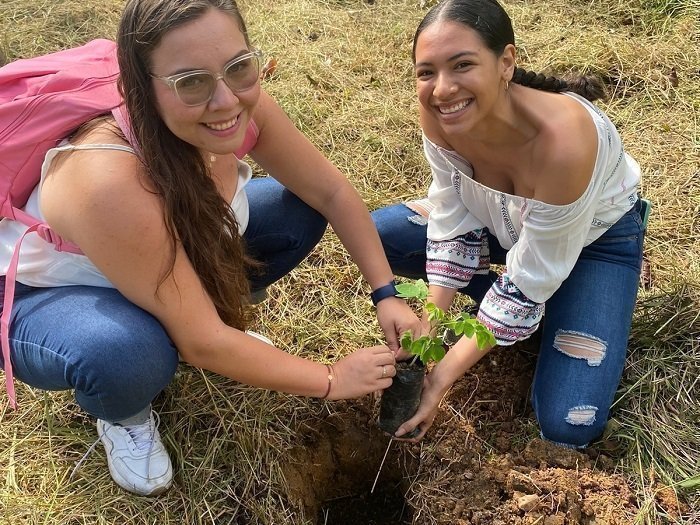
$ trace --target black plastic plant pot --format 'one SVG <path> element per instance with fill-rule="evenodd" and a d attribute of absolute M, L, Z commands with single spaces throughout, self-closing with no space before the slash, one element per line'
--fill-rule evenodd
<path fill-rule="evenodd" d="M 381 399 L 378 425 L 381 430 L 393 436 L 398 428 L 415 414 L 420 403 L 421 396 L 425 374 L 425 365 L 417 359 L 412 364 L 410 360 L 396 363 L 397 373 L 391 386 L 383 391 Z M 421 431 L 417 428 L 400 437 L 404 438 L 413 438 Z"/>

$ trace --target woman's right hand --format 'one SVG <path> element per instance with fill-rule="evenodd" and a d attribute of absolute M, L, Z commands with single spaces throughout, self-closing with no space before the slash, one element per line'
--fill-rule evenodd
<path fill-rule="evenodd" d="M 422 440 L 428 430 L 432 425 L 438 411 L 439 404 L 442 399 L 449 389 L 441 386 L 439 382 L 434 380 L 433 373 L 428 373 L 425 378 L 420 404 L 416 412 L 413 417 L 401 424 L 394 436 L 395 438 L 412 442 L 418 442 Z M 419 429 L 419 433 L 414 437 L 410 439 L 401 437 L 417 428 Z"/>
<path fill-rule="evenodd" d="M 387 346 L 380 345 L 366 348 L 362 348 L 343 358 L 332 365 L 335 376 L 327 399 L 333 400 L 357 398 L 370 393 L 388 388 L 392 384 L 392 379 L 396 374 L 394 353 Z"/>

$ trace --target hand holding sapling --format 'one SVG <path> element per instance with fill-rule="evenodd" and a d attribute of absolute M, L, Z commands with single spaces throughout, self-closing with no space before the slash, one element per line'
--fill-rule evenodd
<path fill-rule="evenodd" d="M 452 330 L 457 336 L 476 337 L 477 347 L 482 349 L 488 346 L 494 346 L 496 342 L 494 336 L 485 326 L 465 312 L 461 312 L 458 316 L 451 318 L 441 309 L 427 300 L 428 296 L 428 288 L 425 282 L 421 279 L 411 283 L 400 284 L 395 287 L 399 292 L 398 297 L 406 299 L 413 299 L 419 301 L 422 305 L 430 325 L 430 334 L 414 339 L 410 332 L 405 332 L 401 339 L 401 347 L 406 351 L 413 354 L 425 364 L 432 361 L 439 362 L 445 356 L 444 337 L 447 330 Z"/>
<path fill-rule="evenodd" d="M 431 375 L 425 380 L 425 365 L 432 361 L 439 362 L 445 357 L 444 336 L 448 329 L 460 336 L 465 335 L 469 341 L 475 341 L 478 349 L 495 346 L 495 339 L 491 332 L 477 320 L 462 312 L 454 317 L 450 317 L 441 309 L 428 301 L 428 287 L 422 279 L 411 283 L 397 285 L 398 297 L 417 301 L 424 311 L 429 324 L 429 333 L 415 339 L 410 332 L 405 332 L 401 338 L 401 348 L 414 356 L 412 360 L 397 363 L 397 374 L 391 387 L 384 391 L 380 408 L 379 425 L 382 430 L 393 435 L 403 423 L 413 417 L 421 403 L 421 394 L 424 379 L 427 386 L 435 386 Z M 414 438 L 427 428 L 429 424 L 422 429 L 415 427 L 400 437 Z M 433 400 L 436 388 L 431 388 L 428 393 L 429 405 L 437 407 L 440 398 Z"/>

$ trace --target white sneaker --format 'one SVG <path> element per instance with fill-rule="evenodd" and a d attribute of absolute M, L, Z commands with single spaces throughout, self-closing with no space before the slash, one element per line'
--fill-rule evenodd
<path fill-rule="evenodd" d="M 159 419 L 156 413 L 152 411 L 147 422 L 139 425 L 122 426 L 97 419 L 97 425 L 98 433 L 107 453 L 108 466 L 113 479 L 119 486 L 128 491 L 145 496 L 152 496 L 160 494 L 170 487 L 173 475 L 171 461 L 161 441 L 158 429 Z"/>

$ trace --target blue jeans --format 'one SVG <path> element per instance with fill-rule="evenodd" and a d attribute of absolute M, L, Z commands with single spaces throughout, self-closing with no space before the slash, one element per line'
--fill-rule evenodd
<path fill-rule="evenodd" d="M 158 393 L 171 382 L 178 364 L 178 352 L 160 323 L 150 314 L 131 303 L 115 289 L 85 286 L 70 286 L 47 288 L 36 288 L 17 283 L 10 330 L 11 356 L 15 377 L 29 385 L 46 390 L 74 389 L 76 402 L 92 416 L 109 421 L 123 420 L 143 411 Z M 264 265 L 260 273 L 251 277 L 251 285 L 254 290 L 263 288 L 286 274 L 301 262 L 316 245 L 325 231 L 327 224 L 323 217 L 271 178 L 255 178 L 246 188 L 250 204 L 250 221 L 244 236 L 249 252 Z"/>
<path fill-rule="evenodd" d="M 542 339 L 532 389 L 532 404 L 544 438 L 568 447 L 583 447 L 602 434 L 623 371 L 631 322 L 637 294 L 641 266 L 644 229 L 640 214 L 641 200 L 600 238 L 583 249 L 570 275 L 547 302 L 542 327 Z M 425 253 L 427 226 L 411 221 L 417 215 L 402 203 L 377 210 L 372 213 L 390 264 L 397 275 L 425 279 Z M 493 271 L 489 276 L 475 276 L 467 287 L 461 290 L 479 303 L 497 276 Z M 496 238 L 489 234 L 492 264 L 505 264 L 506 250 L 501 247 Z"/>

